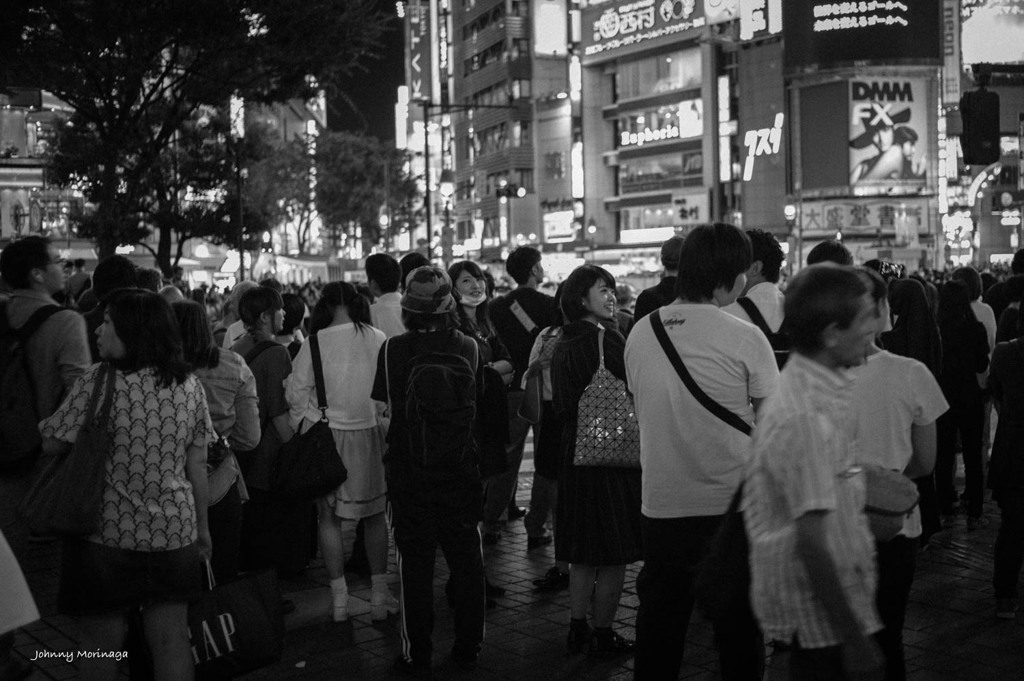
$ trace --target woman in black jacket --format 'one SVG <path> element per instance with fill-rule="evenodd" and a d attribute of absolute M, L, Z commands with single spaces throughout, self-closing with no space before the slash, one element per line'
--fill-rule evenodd
<path fill-rule="evenodd" d="M 553 408 L 563 422 L 555 536 L 555 559 L 570 563 L 570 595 L 571 621 L 568 642 L 570 652 L 588 652 L 593 655 L 608 656 L 631 653 L 635 645 L 611 630 L 623 586 L 626 565 L 641 559 L 641 481 L 639 469 L 573 465 L 579 401 L 598 368 L 602 353 L 606 368 L 617 378 L 625 380 L 624 339 L 616 330 L 603 330 L 600 322 L 613 320 L 616 307 L 614 278 L 605 270 L 594 265 L 583 265 L 572 272 L 564 284 L 561 307 L 567 322 L 555 347 L 551 365 Z M 593 631 L 587 621 L 587 614 L 593 598 Z"/>
<path fill-rule="evenodd" d="M 949 281 L 941 288 L 939 299 L 938 320 L 942 343 L 942 368 L 938 381 L 951 408 L 938 421 L 938 444 L 936 470 L 936 484 L 941 512 L 948 517 L 955 512 L 958 500 L 954 479 L 956 468 L 955 446 L 958 432 L 961 440 L 965 474 L 965 491 L 963 495 L 968 517 L 968 529 L 975 529 L 981 522 L 984 484 L 983 479 L 982 429 L 984 412 L 982 391 L 978 384 L 976 375 L 986 370 L 989 362 L 989 350 L 986 330 L 971 311 L 969 294 L 966 285 L 959 281 Z"/>

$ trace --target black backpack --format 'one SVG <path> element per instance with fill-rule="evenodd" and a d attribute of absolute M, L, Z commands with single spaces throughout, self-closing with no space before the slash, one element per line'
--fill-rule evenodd
<path fill-rule="evenodd" d="M 478 347 L 473 339 L 463 336 L 461 353 L 426 351 L 416 355 L 408 362 L 404 409 L 407 424 L 410 456 L 419 464 L 428 468 L 455 468 L 465 465 L 475 450 L 474 425 L 477 412 L 477 377 Z"/>
<path fill-rule="evenodd" d="M 48 305 L 37 309 L 19 329 L 11 328 L 7 315 L 6 304 L 0 306 L 0 467 L 15 466 L 35 458 L 41 450 L 42 441 L 38 429 L 40 417 L 36 410 L 37 398 L 35 385 L 25 351 L 27 343 L 44 322 L 61 308 L 55 305 Z"/>
<path fill-rule="evenodd" d="M 785 331 L 785 322 L 778 332 L 772 332 L 766 321 L 752 300 L 744 296 L 736 301 L 748 315 L 750 319 L 766 336 L 774 353 L 778 369 L 782 369 L 788 359 L 792 346 L 791 339 Z"/>

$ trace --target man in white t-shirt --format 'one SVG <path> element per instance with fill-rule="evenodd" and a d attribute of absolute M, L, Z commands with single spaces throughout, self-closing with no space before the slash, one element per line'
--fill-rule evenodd
<path fill-rule="evenodd" d="M 778 286 L 784 253 L 777 239 L 771 234 L 759 229 L 745 231 L 752 244 L 752 262 L 746 273 L 747 283 L 740 297 L 749 299 L 763 318 L 769 330 L 773 333 L 778 332 L 784 319 L 784 296 Z M 740 300 L 723 308 L 727 312 L 740 319 L 757 324 L 745 310 Z"/>
<path fill-rule="evenodd" d="M 692 581 L 695 569 L 739 485 L 750 456 L 750 437 L 712 413 L 686 387 L 657 337 L 656 325 L 660 319 L 668 340 L 697 384 L 706 395 L 750 426 L 754 421 L 756 406 L 775 391 L 779 376 L 771 346 L 758 328 L 723 311 L 743 290 L 751 260 L 750 240 L 740 229 L 720 223 L 694 229 L 682 244 L 675 302 L 637 321 L 626 343 L 625 360 L 628 384 L 634 394 L 641 442 L 644 565 L 636 581 L 640 605 L 636 622 L 637 646 L 635 667 L 637 679 L 675 679 L 679 672 L 689 620 L 693 609 Z M 763 668 L 763 650 L 754 618 L 728 621 L 712 617 L 719 649 L 723 679 L 755 679 Z"/>
<path fill-rule="evenodd" d="M 406 330 L 401 318 L 400 294 L 398 290 L 401 279 L 401 268 L 397 260 L 390 255 L 379 253 L 368 256 L 366 260 L 366 273 L 369 288 L 374 297 L 374 302 L 370 305 L 371 325 L 384 332 L 387 338 L 403 334 Z"/>
<path fill-rule="evenodd" d="M 926 365 L 912 358 L 899 356 L 872 345 L 864 363 L 850 371 L 855 379 L 850 405 L 854 417 L 854 432 L 858 462 L 900 471 L 911 478 L 929 476 L 933 472 L 936 454 L 936 419 L 948 409 L 948 404 L 936 379 Z M 915 573 L 916 558 L 923 529 L 919 507 L 915 507 L 905 519 L 899 535 L 888 541 L 875 541 L 878 579 L 875 602 L 884 628 L 874 636 L 885 658 L 887 679 L 906 679 L 903 639 L 905 613 Z M 891 328 L 887 286 L 881 276 L 871 271 L 859 275 L 869 284 L 878 334 Z"/>

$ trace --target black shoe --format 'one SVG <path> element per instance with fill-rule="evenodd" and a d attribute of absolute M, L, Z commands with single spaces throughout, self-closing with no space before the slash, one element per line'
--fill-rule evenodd
<path fill-rule="evenodd" d="M 281 601 L 282 614 L 286 615 L 291 613 L 295 611 L 296 607 L 295 602 L 289 599 L 282 598 Z"/>
<path fill-rule="evenodd" d="M 624 638 L 615 632 L 596 630 L 590 640 L 589 645 L 588 656 L 607 658 L 633 654 L 635 650 L 635 642 L 629 640 Z"/>
<path fill-rule="evenodd" d="M 527 508 L 513 504 L 508 507 L 507 516 L 509 522 L 524 518 L 528 512 Z"/>
<path fill-rule="evenodd" d="M 558 567 L 553 567 L 548 570 L 543 578 L 537 579 L 532 582 L 538 591 L 551 591 L 560 590 L 568 588 L 570 579 L 568 573 L 561 572 Z"/>
<path fill-rule="evenodd" d="M 551 534 L 533 537 L 528 537 L 528 550 L 533 550 L 551 544 L 553 540 Z"/>
<path fill-rule="evenodd" d="M 492 584 L 489 580 L 485 580 L 485 594 L 487 598 L 500 598 L 506 596 L 506 589 L 502 587 Z"/>
<path fill-rule="evenodd" d="M 497 532 L 489 533 L 485 532 L 482 536 L 482 541 L 483 545 L 488 546 L 493 546 L 497 544 L 501 538 L 501 533 Z"/>
<path fill-rule="evenodd" d="M 474 671 L 477 667 L 477 654 L 460 654 L 453 650 L 450 654 L 449 659 L 457 666 L 464 671 Z"/>
<path fill-rule="evenodd" d="M 569 654 L 579 654 L 589 649 L 592 644 L 593 631 L 586 621 L 582 620 L 578 626 L 576 622 L 571 622 L 569 632 L 567 639 L 567 649 Z"/>
<path fill-rule="evenodd" d="M 398 655 L 393 666 L 395 670 L 414 678 L 430 680 L 434 679 L 430 665 L 425 665 L 417 664 L 408 659 L 403 655 Z"/>

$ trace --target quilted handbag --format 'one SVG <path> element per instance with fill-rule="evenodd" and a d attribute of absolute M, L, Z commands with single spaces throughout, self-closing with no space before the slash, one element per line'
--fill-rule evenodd
<path fill-rule="evenodd" d="M 579 403 L 573 464 L 579 466 L 598 466 L 628 468 L 640 468 L 640 452 L 639 427 L 632 398 L 626 389 L 625 382 L 617 378 L 606 368 L 604 361 L 604 327 L 598 331 L 599 365 L 592 379 L 584 391 Z"/>

